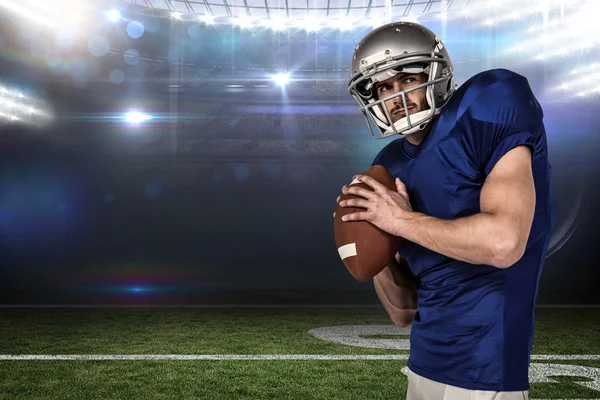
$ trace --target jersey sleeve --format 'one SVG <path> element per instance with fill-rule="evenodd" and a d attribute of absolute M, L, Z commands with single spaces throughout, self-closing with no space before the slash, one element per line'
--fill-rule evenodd
<path fill-rule="evenodd" d="M 499 160 L 509 151 L 520 145 L 524 145 L 530 148 L 533 158 L 536 154 L 536 144 L 538 140 L 536 136 L 542 132 L 542 122 L 543 114 L 540 106 L 531 90 L 526 78 L 506 70 L 499 70 L 499 73 L 487 82 L 481 82 L 482 89 L 467 108 L 461 119 L 469 140 L 475 163 L 488 175 Z"/>

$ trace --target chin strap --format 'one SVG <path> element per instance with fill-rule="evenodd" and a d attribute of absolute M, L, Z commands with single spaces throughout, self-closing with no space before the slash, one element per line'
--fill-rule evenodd
<path fill-rule="evenodd" d="M 411 122 L 413 126 L 409 129 L 403 132 L 399 132 L 399 134 L 406 136 L 410 135 L 417 132 L 421 130 L 429 123 L 430 119 L 427 118 L 431 111 L 429 110 L 425 110 L 414 114 L 410 115 Z M 405 129 L 409 126 L 407 117 L 404 117 L 394 123 L 394 126 L 397 131 L 400 131 Z M 386 135 L 396 134 L 395 133 L 391 125 L 382 133 Z"/>

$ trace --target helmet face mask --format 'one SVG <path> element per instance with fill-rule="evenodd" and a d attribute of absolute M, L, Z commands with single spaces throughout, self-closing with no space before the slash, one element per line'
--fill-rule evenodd
<path fill-rule="evenodd" d="M 407 135 L 420 131 L 436 116 L 455 90 L 452 65 L 446 50 L 437 35 L 418 24 L 401 22 L 385 25 L 368 34 L 355 48 L 351 67 L 352 75 L 349 82 L 349 92 L 360 105 L 359 111 L 363 113 L 372 136 L 376 138 L 385 138 L 396 134 Z M 430 108 L 410 115 L 407 111 L 405 116 L 394 123 L 384 103 L 396 97 L 402 97 L 403 109 L 407 110 L 406 94 L 426 87 L 426 100 Z M 378 100 L 375 85 L 399 73 L 409 74 L 424 73 L 428 76 L 428 81 Z M 373 124 L 379 135 L 374 134 Z"/>
<path fill-rule="evenodd" d="M 408 135 L 421 130 L 431 121 L 436 113 L 435 109 L 432 105 L 433 90 L 431 78 L 429 77 L 427 82 L 418 85 L 392 94 L 381 99 L 377 99 L 375 95 L 368 103 L 362 97 L 357 99 L 362 108 L 358 109 L 363 113 L 372 136 L 376 138 L 385 138 L 397 134 Z M 404 117 L 394 123 L 385 103 L 395 98 L 402 97 L 402 108 L 408 111 L 407 96 L 408 93 L 424 88 L 426 88 L 426 93 L 425 97 L 429 107 L 416 113 L 412 114 L 407 113 Z M 380 135 L 375 135 L 372 124 L 375 124 L 375 129 L 380 131 Z"/>

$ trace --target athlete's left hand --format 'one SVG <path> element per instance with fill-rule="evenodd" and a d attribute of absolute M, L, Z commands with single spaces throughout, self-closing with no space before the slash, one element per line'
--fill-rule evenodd
<path fill-rule="evenodd" d="M 372 191 L 362 188 L 357 185 L 344 185 L 342 188 L 342 194 L 350 194 L 362 197 L 354 199 L 340 201 L 339 205 L 343 207 L 356 207 L 363 208 L 366 210 L 348 214 L 341 219 L 344 221 L 356 221 L 363 220 L 368 221 L 382 230 L 396 236 L 401 236 L 402 220 L 409 219 L 413 211 L 405 185 L 400 179 L 395 178 L 396 191 L 391 190 L 371 177 L 364 175 L 357 175 L 355 179 L 367 185 L 373 189 Z"/>

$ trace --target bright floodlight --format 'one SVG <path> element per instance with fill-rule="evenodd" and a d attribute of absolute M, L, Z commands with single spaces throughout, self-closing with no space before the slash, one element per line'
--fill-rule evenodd
<path fill-rule="evenodd" d="M 115 22 L 119 20 L 120 18 L 120 13 L 118 10 L 112 9 L 114 10 L 110 10 L 107 14 L 108 19 L 112 22 Z"/>
<path fill-rule="evenodd" d="M 125 121 L 129 123 L 135 124 L 143 122 L 148 120 L 152 118 L 151 117 L 150 115 L 138 112 L 128 112 L 125 116 Z"/>
<path fill-rule="evenodd" d="M 214 16 L 210 14 L 206 14 L 199 17 L 202 21 L 208 24 L 210 24 L 214 23 Z"/>
<path fill-rule="evenodd" d="M 45 25 L 46 27 L 53 28 L 57 27 L 56 21 L 45 18 L 44 13 L 39 12 L 39 8 L 44 8 L 48 7 L 43 7 L 44 3 L 39 1 L 35 11 L 32 7 L 24 6 L 20 5 L 21 2 L 4 0 L 0 0 L 0 6 L 7 9 L 12 12 L 22 17 L 27 18 L 39 24 Z"/>
<path fill-rule="evenodd" d="M 181 13 L 177 12 L 174 12 L 171 14 L 173 18 L 177 19 L 181 19 Z"/>
<path fill-rule="evenodd" d="M 241 15 L 235 19 L 237 25 L 238 25 L 242 28 L 247 28 L 251 26 L 252 25 L 252 21 L 251 20 L 248 16 L 244 15 Z"/>
<path fill-rule="evenodd" d="M 279 74 L 274 77 L 274 80 L 278 85 L 283 87 L 284 86 L 289 82 L 289 78 L 287 74 Z"/>
<path fill-rule="evenodd" d="M 263 25 L 277 31 L 285 29 L 288 23 L 285 18 L 270 18 L 272 19 L 267 19 L 263 21 Z"/>

